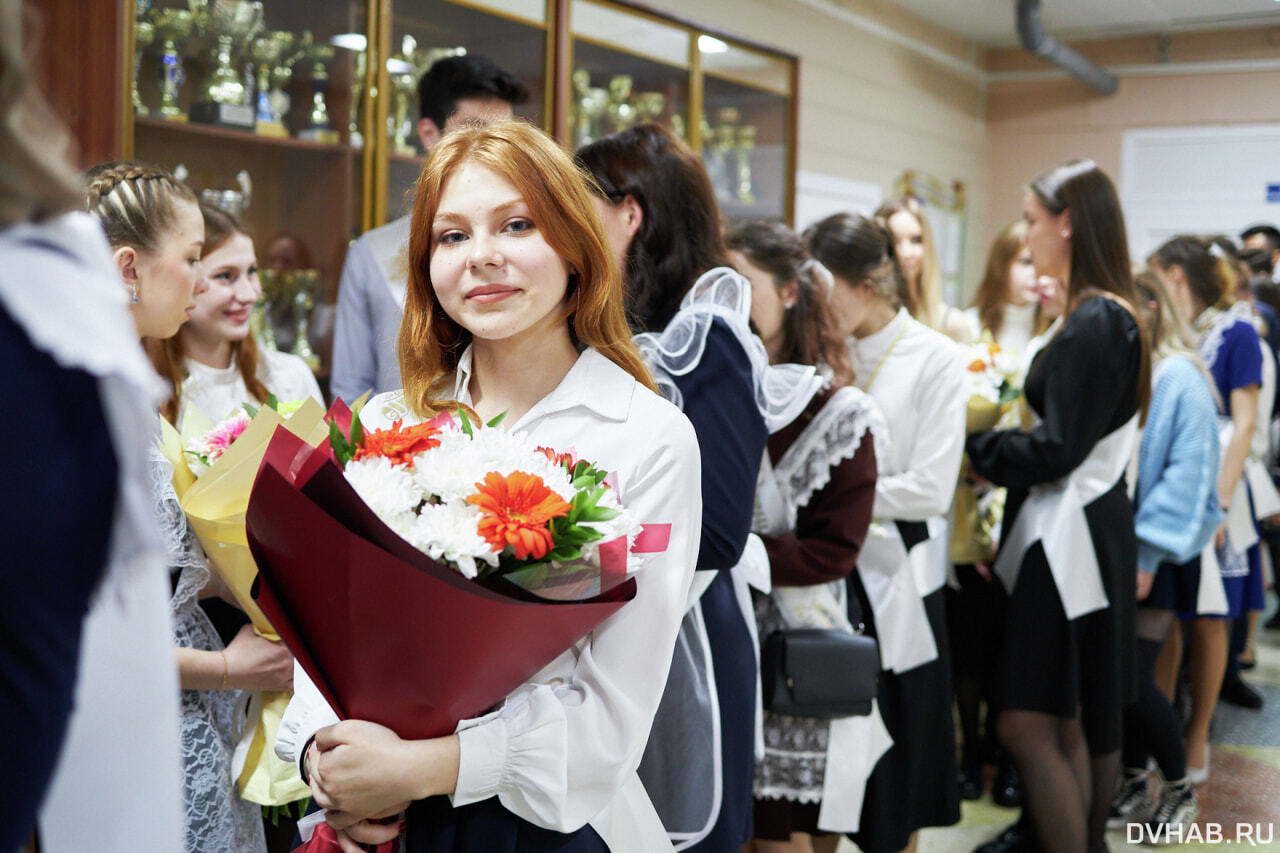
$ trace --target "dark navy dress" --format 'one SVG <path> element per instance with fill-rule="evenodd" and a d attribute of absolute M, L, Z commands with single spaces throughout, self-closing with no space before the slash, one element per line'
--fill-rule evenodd
<path fill-rule="evenodd" d="M 729 572 L 740 560 L 750 530 L 757 476 L 769 434 L 757 405 L 750 361 L 732 331 L 718 318 L 710 326 L 702 359 L 694 370 L 674 379 L 683 397 L 683 411 L 695 427 L 701 454 L 703 517 L 697 570 L 720 573 L 699 600 L 712 654 L 721 723 L 723 797 L 719 816 L 709 835 L 689 850 L 700 851 L 737 851 L 752 835 L 756 668 L 756 653 L 745 618 L 735 596 Z"/>
<path fill-rule="evenodd" d="M 0 515 L 5 525 L 4 594 L 0 596 L 0 726 L 7 735 L 0 739 L 0 763 L 8 777 L 16 781 L 0 807 L 0 850 L 17 850 L 34 828 L 37 809 L 54 772 L 72 708 L 83 622 L 92 596 L 105 570 L 118 482 L 118 470 L 95 379 L 85 371 L 61 368 L 49 355 L 34 348 L 23 329 L 0 306 L 0 379 L 17 409 L 10 422 L 8 446 L 0 457 Z"/>

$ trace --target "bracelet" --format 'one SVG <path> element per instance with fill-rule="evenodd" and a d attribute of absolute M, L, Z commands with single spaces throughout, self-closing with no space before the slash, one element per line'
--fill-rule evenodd
<path fill-rule="evenodd" d="M 299 756 L 299 775 L 304 784 L 310 785 L 310 780 L 306 760 L 307 754 L 315 739 L 314 733 L 305 742 Z"/>
<path fill-rule="evenodd" d="M 228 673 L 228 661 L 224 650 L 220 652 L 222 663 L 222 667 L 223 669 L 221 683 L 219 690 L 222 691 L 227 691 Z"/>

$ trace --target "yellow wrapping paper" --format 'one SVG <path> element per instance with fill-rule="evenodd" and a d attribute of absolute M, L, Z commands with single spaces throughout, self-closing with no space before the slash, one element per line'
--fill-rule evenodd
<path fill-rule="evenodd" d="M 323 409 L 315 400 L 308 400 L 288 419 L 264 405 L 245 430 L 199 479 L 193 476 L 182 453 L 183 436 L 201 435 L 215 426 L 193 410 L 183 423 L 182 435 L 162 418 L 161 448 L 174 467 L 174 486 L 189 521 L 209 559 L 260 636 L 279 642 L 279 636 L 249 594 L 258 570 L 249 551 L 245 529 L 245 513 L 251 489 L 269 440 L 280 424 L 315 447 L 327 438 L 328 430 Z M 250 705 L 252 726 L 248 726 L 233 758 L 233 772 L 239 771 L 237 781 L 242 798 L 263 805 L 282 806 L 310 795 L 309 788 L 302 782 L 294 765 L 278 760 L 272 748 L 280 722 L 289 700 L 289 693 L 264 693 Z"/>

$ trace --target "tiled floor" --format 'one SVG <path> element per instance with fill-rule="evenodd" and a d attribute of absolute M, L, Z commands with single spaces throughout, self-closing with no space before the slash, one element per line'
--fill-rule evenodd
<path fill-rule="evenodd" d="M 1199 838 L 1190 835 L 1189 843 L 1159 847 L 1165 851 L 1264 850 L 1280 852 L 1280 631 L 1266 630 L 1259 625 L 1257 640 L 1258 666 L 1244 677 L 1263 693 L 1266 703 L 1262 711 L 1248 711 L 1224 704 L 1218 705 L 1212 729 L 1211 776 L 1208 782 L 1196 788 L 1200 799 Z M 918 853 L 968 853 L 1018 816 L 1016 811 L 995 806 L 988 797 L 964 804 L 961 823 L 954 827 L 922 831 Z M 1108 841 L 1112 852 L 1156 849 L 1139 843 L 1129 843 L 1124 830 L 1109 832 Z M 856 845 L 843 841 L 838 853 L 856 853 Z M 1215 841 L 1214 832 L 1222 833 Z"/>

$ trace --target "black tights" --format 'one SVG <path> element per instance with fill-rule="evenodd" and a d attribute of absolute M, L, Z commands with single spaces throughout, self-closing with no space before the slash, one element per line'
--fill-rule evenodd
<path fill-rule="evenodd" d="M 1182 780 L 1186 775 L 1186 757 L 1178 715 L 1164 695 L 1155 687 L 1154 668 L 1173 621 L 1173 611 L 1139 608 L 1136 618 L 1138 695 L 1136 703 L 1126 708 L 1124 714 L 1124 730 L 1123 763 L 1126 769 L 1145 769 L 1149 755 L 1154 757 L 1166 781 Z"/>
<path fill-rule="evenodd" d="M 1013 756 L 1022 778 L 1025 807 L 1035 827 L 1042 849 L 1048 853 L 1078 853 L 1099 848 L 1104 842 L 1106 822 L 1119 765 L 1119 750 L 1090 757 L 1080 718 L 1063 718 L 1039 712 L 1004 709 L 997 723 L 1000 740 Z"/>

